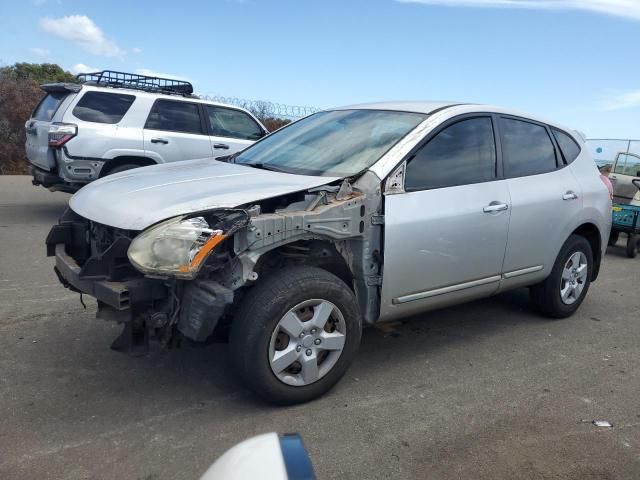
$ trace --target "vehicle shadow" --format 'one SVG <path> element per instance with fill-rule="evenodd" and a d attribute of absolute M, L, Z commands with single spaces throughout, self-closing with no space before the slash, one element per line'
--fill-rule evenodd
<path fill-rule="evenodd" d="M 610 255 L 618 257 L 629 258 L 626 253 L 626 238 L 621 239 L 623 240 L 619 240 L 615 246 L 608 246 L 606 251 L 606 255 Z"/>
<path fill-rule="evenodd" d="M 367 358 L 366 363 L 372 365 L 383 361 L 391 354 L 400 362 L 404 358 L 411 358 L 417 354 L 434 351 L 457 344 L 464 350 L 466 345 L 475 341 L 478 337 L 496 335 L 512 327 L 524 325 L 536 325 L 549 321 L 535 312 L 530 308 L 529 295 L 527 288 L 504 293 L 497 296 L 414 316 L 389 325 L 381 324 L 378 328 L 365 329 L 359 354 Z"/>
<path fill-rule="evenodd" d="M 405 361 L 410 362 L 412 357 L 447 347 L 460 348 L 463 352 L 470 342 L 476 341 L 478 337 L 495 335 L 514 326 L 525 324 L 537 325 L 549 321 L 529 310 L 528 290 L 511 291 L 489 299 L 432 312 L 390 324 L 365 329 L 361 347 L 350 375 L 370 378 L 375 376 L 378 369 L 384 370 L 391 356 L 395 366 Z M 229 345 L 224 344 L 215 344 L 201 347 L 193 346 L 170 351 L 155 348 L 144 358 L 128 359 L 132 384 L 141 385 L 142 390 L 155 389 L 158 385 L 169 386 L 175 391 L 186 390 L 197 393 L 197 397 L 208 399 L 224 409 L 224 404 L 233 405 L 233 414 L 244 413 L 271 408 L 244 389 L 229 367 L 228 356 Z M 121 371 L 104 371 L 105 375 L 114 374 L 113 379 L 106 379 L 107 383 L 121 383 Z M 115 351 L 113 355 L 123 356 Z"/>

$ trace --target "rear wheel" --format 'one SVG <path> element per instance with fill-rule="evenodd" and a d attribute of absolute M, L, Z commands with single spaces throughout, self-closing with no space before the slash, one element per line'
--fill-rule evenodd
<path fill-rule="evenodd" d="M 298 266 L 286 268 L 264 278 L 246 294 L 232 324 L 230 339 L 231 355 L 237 372 L 248 388 L 269 402 L 282 405 L 300 403 L 314 399 L 329 390 L 344 374 L 355 356 L 361 337 L 361 321 L 354 293 L 342 280 L 326 271 L 315 267 Z"/>
<path fill-rule="evenodd" d="M 629 234 L 628 237 L 626 247 L 626 253 L 629 258 L 635 258 L 637 255 L 640 248 L 640 237 L 635 234 Z"/>
<path fill-rule="evenodd" d="M 563 246 L 555 262 L 550 275 L 545 281 L 531 288 L 531 299 L 535 308 L 545 315 L 554 318 L 565 318 L 573 314 L 579 307 L 587 294 L 591 280 L 593 264 L 593 253 L 589 242 L 583 237 L 576 235 L 571 235 Z"/>
<path fill-rule="evenodd" d="M 609 246 L 614 246 L 617 244 L 619 237 L 619 232 L 613 232 L 613 230 L 610 234 L 609 240 L 608 243 Z"/>

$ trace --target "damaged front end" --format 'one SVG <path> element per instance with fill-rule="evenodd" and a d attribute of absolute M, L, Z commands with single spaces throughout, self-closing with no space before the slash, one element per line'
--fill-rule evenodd
<path fill-rule="evenodd" d="M 112 348 L 131 353 L 147 352 L 149 338 L 156 338 L 166 346 L 178 345 L 183 339 L 195 342 L 204 342 L 224 335 L 245 292 L 271 270 L 298 263 L 313 264 L 333 272 L 354 289 L 364 320 L 371 323 L 378 317 L 382 234 L 380 181 L 373 173 L 364 173 L 353 188 L 346 180 L 339 185 L 327 185 L 231 209 L 227 208 L 189 214 L 163 221 L 140 232 L 119 229 L 99 224 L 81 217 L 69 209 L 47 237 L 47 254 L 56 257 L 56 272 L 62 284 L 74 291 L 91 295 L 98 300 L 97 317 L 125 324 L 123 334 L 113 343 Z"/>

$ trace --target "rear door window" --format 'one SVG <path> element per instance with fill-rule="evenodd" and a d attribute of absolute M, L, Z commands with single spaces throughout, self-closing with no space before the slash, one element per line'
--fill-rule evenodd
<path fill-rule="evenodd" d="M 490 117 L 480 117 L 460 121 L 447 127 L 437 134 L 416 152 L 414 156 L 408 161 L 405 183 L 405 190 L 410 191 L 430 189 L 491 181 L 496 178 L 496 152 L 492 121 Z"/>
<path fill-rule="evenodd" d="M 564 132 L 558 129 L 552 128 L 553 133 L 560 148 L 566 164 L 570 164 L 579 156 L 581 149 L 580 147 L 571 136 Z"/>
<path fill-rule="evenodd" d="M 145 128 L 149 129 L 170 131 L 186 133 L 201 134 L 205 134 L 200 115 L 200 110 L 198 105 L 193 103 L 179 101 L 165 100 L 157 100 L 154 105 L 150 113 L 146 123 Z"/>
<path fill-rule="evenodd" d="M 84 121 L 97 123 L 112 124 L 118 123 L 122 119 L 133 103 L 136 97 L 132 95 L 105 92 L 89 91 L 83 95 L 74 108 L 72 114 L 77 118 Z"/>
<path fill-rule="evenodd" d="M 47 94 L 41 101 L 36 108 L 32 116 L 33 119 L 43 121 L 51 121 L 55 113 L 64 99 L 69 94 L 66 92 L 53 92 Z"/>
<path fill-rule="evenodd" d="M 243 112 L 238 110 L 215 106 L 207 105 L 206 106 L 210 127 L 210 134 L 214 136 L 230 137 L 234 138 L 250 140 L 257 140 L 263 136 L 263 131 L 257 123 L 250 116 Z"/>
<path fill-rule="evenodd" d="M 546 128 L 542 125 L 516 119 L 500 117 L 500 128 L 505 174 L 510 178 L 546 173 L 557 169 L 557 164 L 554 146 Z"/>

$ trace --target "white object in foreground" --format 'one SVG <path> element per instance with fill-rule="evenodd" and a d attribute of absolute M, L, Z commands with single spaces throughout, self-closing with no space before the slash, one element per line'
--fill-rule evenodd
<path fill-rule="evenodd" d="M 315 478 L 310 460 L 299 436 L 295 434 L 281 436 L 276 433 L 268 433 L 251 438 L 235 446 L 223 454 L 205 473 L 200 480 L 241 480 L 250 479 L 273 480 L 314 480 Z"/>

